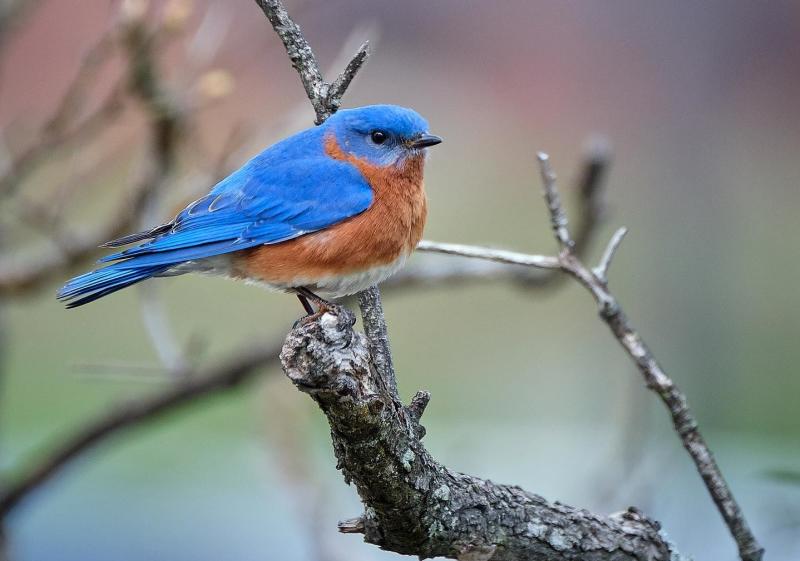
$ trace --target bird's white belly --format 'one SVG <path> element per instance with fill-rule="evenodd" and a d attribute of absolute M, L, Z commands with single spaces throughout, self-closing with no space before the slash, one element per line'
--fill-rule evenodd
<path fill-rule="evenodd" d="M 337 298 L 357 293 L 390 277 L 403 267 L 409 255 L 402 254 L 396 260 L 388 264 L 353 273 L 315 278 L 298 277 L 284 283 L 274 283 L 255 278 L 243 278 L 245 282 L 263 287 L 271 290 L 285 292 L 298 287 L 305 287 L 314 292 L 330 298 Z M 172 276 L 191 272 L 225 276 L 236 278 L 242 280 L 240 276 L 231 276 L 231 261 L 229 255 L 222 255 L 217 257 L 196 261 L 187 262 L 171 269 L 159 276 Z"/>
<path fill-rule="evenodd" d="M 353 273 L 338 275 L 333 275 L 317 278 L 310 278 L 298 277 L 287 283 L 268 283 L 262 280 L 252 279 L 247 279 L 247 282 L 261 285 L 273 290 L 285 291 L 298 287 L 305 287 L 314 292 L 329 298 L 337 298 L 357 293 L 385 280 L 402 268 L 408 255 L 402 255 L 398 259 L 388 264 Z"/>
<path fill-rule="evenodd" d="M 390 277 L 404 266 L 407 256 L 403 254 L 400 258 L 386 265 L 374 267 L 365 271 L 344 275 L 327 277 L 308 283 L 295 284 L 294 286 L 305 286 L 314 292 L 318 291 L 330 297 L 336 298 L 357 293 L 383 281 Z"/>

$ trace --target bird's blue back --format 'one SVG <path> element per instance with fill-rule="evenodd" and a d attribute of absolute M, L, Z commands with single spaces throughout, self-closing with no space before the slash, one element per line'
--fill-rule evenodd
<path fill-rule="evenodd" d="M 372 191 L 357 169 L 349 163 L 335 160 L 324 154 L 323 141 L 324 131 L 321 127 L 301 132 L 265 150 L 214 187 L 209 194 L 190 205 L 177 216 L 169 232 L 141 245 L 103 258 L 102 262 L 129 259 L 118 265 L 125 267 L 152 266 L 205 258 L 258 245 L 282 242 L 329 226 L 365 210 L 372 202 Z"/>

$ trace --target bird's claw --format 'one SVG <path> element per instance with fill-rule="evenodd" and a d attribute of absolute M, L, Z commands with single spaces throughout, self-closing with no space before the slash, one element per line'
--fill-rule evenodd
<path fill-rule="evenodd" d="M 313 301 L 317 306 L 317 310 L 296 320 L 293 326 L 294 329 L 307 325 L 320 319 L 324 314 L 329 313 L 337 317 L 345 317 L 350 318 L 353 314 L 344 307 L 338 304 L 333 303 L 322 299 Z M 355 318 L 353 317 L 353 323 Z"/>

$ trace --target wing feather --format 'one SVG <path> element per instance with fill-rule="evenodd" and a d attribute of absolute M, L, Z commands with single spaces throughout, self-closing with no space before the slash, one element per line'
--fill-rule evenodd
<path fill-rule="evenodd" d="M 162 265 L 200 259 L 259 245 L 279 243 L 332 225 L 363 212 L 373 201 L 373 192 L 359 171 L 351 164 L 323 157 L 293 161 L 264 169 L 250 163 L 216 186 L 210 194 L 191 204 L 175 218 L 170 227 L 149 241 L 132 248 L 102 258 L 101 262 L 127 260 L 119 265 L 134 267 Z"/>

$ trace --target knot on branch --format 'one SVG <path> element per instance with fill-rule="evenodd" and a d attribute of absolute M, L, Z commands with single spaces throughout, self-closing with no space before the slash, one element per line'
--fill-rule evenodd
<path fill-rule="evenodd" d="M 327 311 L 317 317 L 310 316 L 299 321 L 286 337 L 280 356 L 285 373 L 300 390 L 317 398 L 324 394 L 362 398 L 378 393 L 369 376 L 370 358 L 367 341 L 364 335 L 354 330 L 355 317 L 348 310 L 341 308 L 335 312 Z"/>

